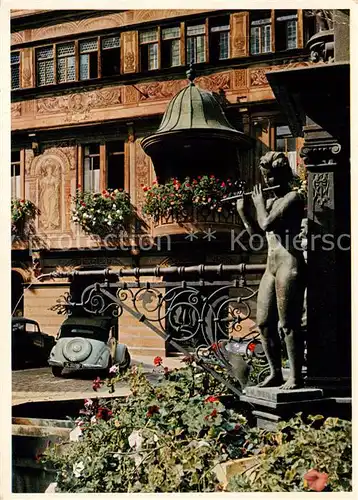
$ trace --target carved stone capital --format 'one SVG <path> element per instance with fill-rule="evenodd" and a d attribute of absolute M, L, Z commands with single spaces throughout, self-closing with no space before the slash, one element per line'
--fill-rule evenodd
<path fill-rule="evenodd" d="M 316 142 L 318 143 L 305 144 L 300 153 L 300 155 L 303 159 L 306 167 L 312 167 L 319 166 L 321 167 L 325 165 L 329 166 L 333 166 L 337 164 L 342 148 L 341 144 L 336 142 L 324 143 L 320 143 Z"/>

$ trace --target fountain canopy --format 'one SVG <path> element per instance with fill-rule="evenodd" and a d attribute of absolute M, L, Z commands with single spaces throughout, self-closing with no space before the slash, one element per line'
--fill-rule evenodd
<path fill-rule="evenodd" d="M 223 169 L 229 173 L 238 161 L 237 151 L 240 147 L 246 149 L 252 145 L 251 139 L 243 133 L 233 128 L 228 121 L 218 100 L 212 93 L 201 89 L 194 84 L 195 74 L 192 66 L 187 73 L 189 84 L 172 98 L 168 105 L 158 130 L 153 134 L 144 138 L 141 143 L 143 149 L 152 159 L 157 175 L 161 182 L 172 176 L 182 177 L 208 173 L 223 173 Z"/>

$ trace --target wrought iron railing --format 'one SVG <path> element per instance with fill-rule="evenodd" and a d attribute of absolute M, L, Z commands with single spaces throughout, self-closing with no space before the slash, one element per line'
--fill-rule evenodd
<path fill-rule="evenodd" d="M 234 392 L 240 394 L 248 374 L 247 364 L 241 363 L 243 353 L 248 354 L 246 347 L 242 348 L 240 336 L 243 321 L 251 317 L 251 305 L 258 291 L 247 285 L 247 275 L 261 275 L 264 271 L 265 265 L 207 265 L 180 267 L 165 267 L 122 269 L 115 271 L 111 269 L 52 273 L 39 278 L 53 277 L 75 279 L 82 276 L 93 277 L 94 283 L 84 289 L 80 301 L 74 302 L 69 294 L 58 306 L 64 308 L 70 315 L 73 308 L 80 308 L 87 313 L 95 315 L 111 315 L 119 317 L 125 312 L 129 313 L 185 355 L 194 357 L 195 361 Z M 151 276 L 163 279 L 160 281 L 146 281 L 142 278 Z M 194 341 L 195 346 L 194 353 L 188 349 L 188 341 Z M 126 281 L 121 278 L 134 277 L 136 281 Z M 265 369 L 265 360 L 261 359 L 262 369 Z M 168 282 L 168 278 L 177 280 Z"/>
<path fill-rule="evenodd" d="M 195 207 L 189 204 L 186 208 L 180 211 L 174 211 L 174 210 L 166 215 L 161 215 L 154 223 L 154 227 L 165 225 L 187 223 L 194 224 L 201 223 L 208 224 L 238 226 L 242 224 L 236 211 L 232 211 L 224 206 L 220 212 L 216 210 L 211 210 L 210 207 Z"/>

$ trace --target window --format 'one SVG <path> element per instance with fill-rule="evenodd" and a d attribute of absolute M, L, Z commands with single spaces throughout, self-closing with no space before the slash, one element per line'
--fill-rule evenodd
<path fill-rule="evenodd" d="M 37 77 L 37 85 L 41 86 L 55 83 L 54 82 L 54 54 L 53 45 L 45 47 L 42 47 L 36 50 Z"/>
<path fill-rule="evenodd" d="M 163 28 L 161 32 L 161 67 L 165 68 L 172 67 L 180 66 L 181 62 L 180 43 L 180 26 L 172 27 Z"/>
<path fill-rule="evenodd" d="M 83 185 L 84 191 L 96 192 L 100 191 L 100 144 L 89 144 L 84 146 L 84 153 L 83 176 Z"/>
<path fill-rule="evenodd" d="M 186 57 L 187 64 L 194 63 L 202 63 L 206 61 L 205 50 L 205 23 L 189 26 L 187 26 L 186 33 L 187 36 Z"/>
<path fill-rule="evenodd" d="M 21 198 L 21 182 L 20 155 L 20 151 L 12 151 L 11 154 L 11 194 L 12 198 Z"/>
<path fill-rule="evenodd" d="M 297 48 L 297 10 L 290 10 L 286 11 L 278 10 L 276 13 L 276 50 L 282 50 L 293 49 Z"/>
<path fill-rule="evenodd" d="M 110 37 L 102 38 L 101 43 L 101 75 L 104 77 L 109 76 L 116 75 L 120 73 L 120 36 L 112 36 Z"/>
<path fill-rule="evenodd" d="M 250 46 L 252 55 L 271 52 L 272 49 L 271 44 L 271 15 L 270 10 L 260 15 L 260 18 L 256 12 L 252 17 L 250 27 Z"/>
<path fill-rule="evenodd" d="M 12 52 L 11 55 L 11 89 L 16 89 L 20 88 L 20 52 Z"/>
<path fill-rule="evenodd" d="M 74 41 L 70 43 L 59 44 L 56 46 L 57 62 L 57 83 L 60 83 L 74 81 L 76 80 L 75 59 L 75 46 Z"/>
<path fill-rule="evenodd" d="M 287 155 L 289 163 L 294 174 L 297 174 L 297 162 L 296 139 L 292 135 L 288 126 L 284 125 L 279 125 L 281 126 L 276 126 L 275 134 L 276 142 L 276 146 L 275 150 L 283 152 Z"/>
<path fill-rule="evenodd" d="M 228 16 L 220 18 L 216 18 L 210 21 L 210 58 L 212 62 L 220 60 L 224 60 L 229 58 L 229 44 L 230 24 L 230 20 Z"/>
<path fill-rule="evenodd" d="M 121 188 L 124 189 L 124 141 L 115 141 L 106 143 L 107 159 L 107 187 L 111 189 L 117 189 Z"/>
<path fill-rule="evenodd" d="M 155 70 L 159 68 L 159 53 L 158 32 L 158 28 L 152 29 L 140 32 L 139 36 L 140 48 L 140 63 L 142 71 L 146 71 Z"/>
<path fill-rule="evenodd" d="M 98 38 L 82 40 L 79 42 L 80 64 L 79 77 L 81 81 L 82 80 L 90 79 L 98 77 Z"/>

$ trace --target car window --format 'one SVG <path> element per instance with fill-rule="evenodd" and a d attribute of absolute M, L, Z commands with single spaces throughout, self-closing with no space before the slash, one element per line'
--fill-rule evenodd
<path fill-rule="evenodd" d="M 101 329 L 93 328 L 78 326 L 69 326 L 67 325 L 62 327 L 61 326 L 60 335 L 61 338 L 66 337 L 76 337 L 91 338 L 105 342 L 107 342 L 108 338 L 108 333 Z"/>
<path fill-rule="evenodd" d="M 37 332 L 39 331 L 37 325 L 32 323 L 26 323 L 26 331 L 32 333 Z"/>

